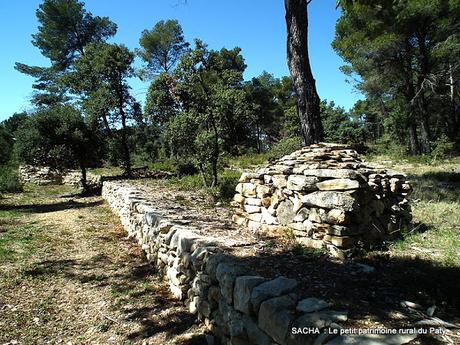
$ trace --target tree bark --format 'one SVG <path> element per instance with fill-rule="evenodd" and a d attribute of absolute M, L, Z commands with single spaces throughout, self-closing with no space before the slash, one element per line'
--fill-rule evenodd
<path fill-rule="evenodd" d="M 287 53 L 289 70 L 292 78 L 297 96 L 297 108 L 301 124 L 301 130 L 305 146 L 319 142 L 323 140 L 323 130 L 320 115 L 320 100 L 317 93 L 315 80 L 313 77 L 309 61 L 308 46 L 308 4 L 307 0 L 285 0 L 285 8 L 286 12 L 285 16 L 287 27 Z"/>
<path fill-rule="evenodd" d="M 88 192 L 89 188 L 88 189 L 87 178 L 87 171 L 85 166 L 82 162 L 81 167 L 81 171 L 82 175 L 81 179 L 81 183 L 83 191 L 83 193 L 84 193 Z"/>

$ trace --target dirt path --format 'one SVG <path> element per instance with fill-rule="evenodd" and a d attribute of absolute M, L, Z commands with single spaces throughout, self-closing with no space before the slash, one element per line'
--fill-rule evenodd
<path fill-rule="evenodd" d="M 0 344 L 205 344 L 201 328 L 194 323 L 194 319 L 181 304 L 171 299 L 166 284 L 156 276 L 153 268 L 142 257 L 138 247 L 132 241 L 127 239 L 118 221 L 99 197 L 81 198 L 71 194 L 76 192 L 66 187 L 28 187 L 26 193 L 10 196 L 0 201 Z"/>

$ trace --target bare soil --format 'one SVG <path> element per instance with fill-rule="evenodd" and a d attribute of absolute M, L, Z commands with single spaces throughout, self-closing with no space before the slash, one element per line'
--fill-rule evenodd
<path fill-rule="evenodd" d="M 142 256 L 138 246 L 131 240 L 127 238 L 118 220 L 99 197 L 81 197 L 71 194 L 77 192 L 66 187 L 49 187 L 31 187 L 26 193 L 10 196 L 0 201 L 0 241 L 1 249 L 10 251 L 11 255 L 0 260 L 0 344 L 201 344 L 205 343 L 203 331 L 195 322 L 195 317 L 187 312 L 181 302 L 172 299 L 167 286 Z M 21 236 L 21 232 L 27 232 L 28 240 Z"/>

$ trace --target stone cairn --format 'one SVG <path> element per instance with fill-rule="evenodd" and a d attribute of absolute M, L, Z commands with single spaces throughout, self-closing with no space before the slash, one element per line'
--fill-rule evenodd
<path fill-rule="evenodd" d="M 235 211 L 233 222 L 270 235 L 290 234 L 294 236 L 298 242 L 309 247 L 320 248 L 326 247 L 335 257 L 344 258 L 351 254 L 353 248 L 378 242 L 399 232 L 410 225 L 411 219 L 410 207 L 407 198 L 412 189 L 404 174 L 389 170 L 363 162 L 356 151 L 344 145 L 320 143 L 303 148 L 253 172 L 243 173 L 236 188 L 233 204 Z"/>

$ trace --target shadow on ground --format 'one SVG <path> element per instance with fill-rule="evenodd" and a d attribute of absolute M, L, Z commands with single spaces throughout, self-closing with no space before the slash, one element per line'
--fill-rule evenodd
<path fill-rule="evenodd" d="M 135 341 L 149 338 L 159 333 L 164 333 L 168 340 L 189 330 L 196 322 L 196 317 L 186 311 L 182 302 L 173 299 L 166 285 L 157 274 L 153 266 L 134 255 L 135 264 L 128 262 L 122 264 L 113 262 L 105 254 L 98 254 L 87 260 L 45 260 L 37 263 L 22 272 L 24 277 L 32 277 L 38 279 L 46 279 L 50 276 L 58 276 L 73 280 L 83 284 L 88 284 L 94 288 L 101 288 L 108 287 L 113 297 L 124 299 L 128 302 L 138 302 L 145 298 L 145 303 L 128 303 L 131 307 L 121 309 L 124 315 L 123 320 L 140 325 L 139 329 L 126 335 L 126 340 Z M 205 343 L 204 336 L 200 334 L 179 343 L 185 345 L 196 345 Z"/>
<path fill-rule="evenodd" d="M 460 269 L 456 267 L 440 267 L 427 260 L 409 258 L 393 257 L 383 254 L 374 256 L 370 258 L 342 263 L 331 259 L 326 255 L 313 250 L 302 249 L 303 253 L 299 253 L 298 249 L 273 252 L 269 250 L 254 257 L 238 259 L 241 264 L 252 269 L 254 274 L 258 274 L 265 277 L 274 277 L 282 275 L 299 280 L 299 291 L 302 297 L 312 297 L 323 298 L 333 303 L 334 308 L 341 308 L 349 311 L 349 318 L 353 320 L 362 320 L 369 319 L 382 322 L 387 326 L 392 325 L 396 328 L 400 327 L 400 320 L 395 316 L 395 311 L 407 313 L 407 309 L 400 305 L 400 301 L 411 301 L 424 306 L 423 312 L 432 305 L 436 305 L 438 309 L 436 316 L 451 322 L 459 322 L 460 308 L 460 297 L 458 290 L 460 283 Z M 365 273 L 362 268 L 357 262 L 365 264 L 374 268 L 373 272 Z M 425 344 L 436 344 L 433 339 L 429 339 Z"/>
<path fill-rule="evenodd" d="M 74 200 L 70 200 L 57 203 L 45 204 L 40 204 L 14 205 L 0 205 L 0 211 L 17 211 L 27 213 L 46 213 L 60 211 L 68 209 L 77 209 L 97 206 L 103 204 L 103 200 L 91 202 L 78 202 Z"/>
<path fill-rule="evenodd" d="M 427 201 L 435 201 L 460 202 L 460 172 L 430 172 L 428 173 L 413 175 L 412 174 L 408 176 L 414 187 L 414 191 L 410 198 L 414 200 L 417 199 Z"/>

